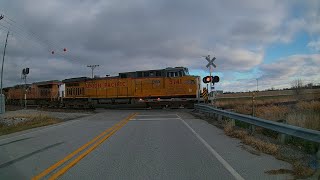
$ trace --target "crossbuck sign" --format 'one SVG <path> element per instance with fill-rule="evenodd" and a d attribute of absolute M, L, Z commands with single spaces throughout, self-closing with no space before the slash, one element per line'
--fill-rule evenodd
<path fill-rule="evenodd" d="M 210 58 L 210 55 L 206 56 L 205 58 L 208 62 L 209 63 L 205 66 L 208 68 L 211 66 L 214 66 L 212 67 L 216 68 L 216 65 L 213 63 L 216 58 L 214 56 L 211 60 Z"/>

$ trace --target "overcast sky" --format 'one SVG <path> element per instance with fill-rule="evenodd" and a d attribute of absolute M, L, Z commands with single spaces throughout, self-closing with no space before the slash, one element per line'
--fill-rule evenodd
<path fill-rule="evenodd" d="M 157 0 L 153 1 L 139 0 L 33 0 L 0 0 L 0 14 L 4 14 L 4 19 L 0 20 L 0 38 L 1 58 L 5 40 L 6 32 L 10 27 L 10 33 L 6 55 L 4 71 L 4 87 L 20 83 L 21 70 L 26 67 L 30 67 L 29 82 L 57 79 L 62 80 L 66 78 L 82 76 L 91 76 L 91 70 L 85 66 L 89 64 L 99 64 L 95 71 L 97 75 L 104 76 L 108 74 L 115 75 L 119 72 L 181 66 L 187 66 L 192 74 L 203 76 L 207 74 L 206 62 L 201 56 L 209 54 L 216 57 L 217 68 L 213 71 L 221 77 L 221 82 L 217 84 L 217 88 L 227 91 L 242 91 L 255 89 L 256 83 L 256 78 L 259 78 L 259 87 L 263 89 L 273 87 L 277 88 L 290 86 L 291 81 L 298 78 L 307 83 L 320 83 L 320 0 L 301 1 L 297 0 L 244 0 L 240 1 L 226 0 Z M 63 48 L 68 49 L 64 53 Z"/>

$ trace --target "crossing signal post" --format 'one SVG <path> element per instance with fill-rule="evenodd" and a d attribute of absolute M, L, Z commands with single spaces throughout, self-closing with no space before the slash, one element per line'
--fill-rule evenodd
<path fill-rule="evenodd" d="M 210 76 L 206 76 L 203 80 L 203 82 L 207 84 L 207 90 L 208 88 L 208 84 L 206 83 L 210 83 L 210 92 L 209 96 L 211 97 L 212 93 L 211 92 L 213 88 L 212 88 L 214 84 L 215 80 L 217 82 L 219 82 L 219 77 L 217 76 L 211 76 L 212 72 L 212 69 L 217 67 L 214 63 L 214 62 L 216 59 L 215 57 L 211 58 L 210 55 L 206 55 L 208 56 L 204 56 L 208 63 L 206 66 L 206 68 L 209 68 Z M 213 106 L 213 101 L 211 101 L 212 103 Z"/>

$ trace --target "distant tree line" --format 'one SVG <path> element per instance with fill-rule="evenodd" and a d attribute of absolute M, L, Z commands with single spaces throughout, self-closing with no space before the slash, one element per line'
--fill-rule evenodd
<path fill-rule="evenodd" d="M 262 90 L 265 91 L 272 91 L 289 90 L 294 90 L 296 94 L 301 94 L 302 90 L 305 89 L 320 89 L 320 83 L 318 84 L 309 83 L 305 85 L 301 79 L 296 79 L 291 82 L 291 87 L 287 88 L 277 89 L 273 87 L 272 87 L 268 89 Z M 222 94 L 235 94 L 239 93 L 256 92 L 254 91 L 246 91 L 236 92 L 226 91 Z"/>

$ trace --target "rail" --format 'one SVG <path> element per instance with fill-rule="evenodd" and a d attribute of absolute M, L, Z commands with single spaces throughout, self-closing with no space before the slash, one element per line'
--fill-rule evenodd
<path fill-rule="evenodd" d="M 208 105 L 204 104 L 195 104 L 194 107 L 197 110 L 208 113 L 215 114 L 229 118 L 239 121 L 247 123 L 252 125 L 261 127 L 278 132 L 279 133 L 301 138 L 305 140 L 306 140 L 320 144 L 320 131 L 312 130 L 295 126 L 276 122 L 259 118 L 241 114 L 236 113 L 218 109 Z M 317 152 L 320 153 L 320 150 Z"/>

